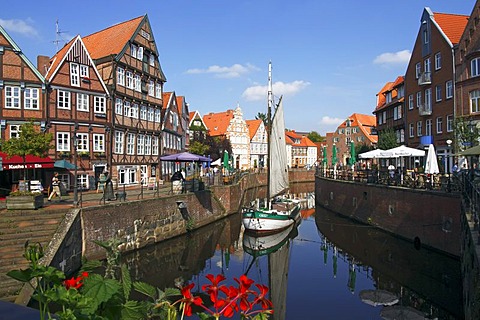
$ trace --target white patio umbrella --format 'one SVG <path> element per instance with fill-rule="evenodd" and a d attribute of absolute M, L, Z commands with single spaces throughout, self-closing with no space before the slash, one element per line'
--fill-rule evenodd
<path fill-rule="evenodd" d="M 382 158 L 385 156 L 381 156 L 381 153 L 385 151 L 381 149 L 375 149 L 362 153 L 361 153 L 357 156 L 361 159 L 371 159 Z"/>
<path fill-rule="evenodd" d="M 421 157 L 425 156 L 425 151 L 423 150 L 413 148 L 405 146 L 406 145 L 401 145 L 401 146 L 390 149 L 384 151 L 384 152 L 380 154 L 384 156 L 389 156 L 393 158 L 401 157 Z M 403 171 L 402 169 L 401 177 L 401 181 L 403 184 Z"/>
<path fill-rule="evenodd" d="M 427 157 L 425 165 L 425 173 L 430 174 L 435 174 L 439 173 L 439 168 L 438 164 L 435 150 L 433 144 L 430 144 L 428 150 Z"/>

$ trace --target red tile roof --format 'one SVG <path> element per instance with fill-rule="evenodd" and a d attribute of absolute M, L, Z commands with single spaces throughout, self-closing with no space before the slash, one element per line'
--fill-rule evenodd
<path fill-rule="evenodd" d="M 251 141 L 257 132 L 262 122 L 262 120 L 260 119 L 257 119 L 253 120 L 246 120 L 246 123 L 248 127 L 250 136 L 250 139 Z"/>
<path fill-rule="evenodd" d="M 433 17 L 440 27 L 445 34 L 452 43 L 453 44 L 458 44 L 469 19 L 469 16 L 465 15 L 454 14 L 438 13 L 434 13 Z"/>
<path fill-rule="evenodd" d="M 142 21 L 147 16 L 141 16 L 130 20 L 117 24 L 87 36 L 82 39 L 87 47 L 90 54 L 93 59 L 97 59 L 111 55 L 118 55 L 128 43 L 128 42 L 133 36 Z"/>
<path fill-rule="evenodd" d="M 225 112 L 215 113 L 211 113 L 204 115 L 203 119 L 205 124 L 209 130 L 209 136 L 216 136 L 225 135 L 228 127 L 230 123 L 234 116 L 234 110 L 229 109 Z"/>

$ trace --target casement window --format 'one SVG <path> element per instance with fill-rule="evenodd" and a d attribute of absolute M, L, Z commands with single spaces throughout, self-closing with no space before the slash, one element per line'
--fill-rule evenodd
<path fill-rule="evenodd" d="M 145 138 L 145 155 L 151 155 L 152 153 L 152 136 L 148 135 L 146 135 Z"/>
<path fill-rule="evenodd" d="M 437 85 L 435 86 L 436 96 L 436 102 L 438 102 L 442 100 L 442 87 L 441 85 Z"/>
<path fill-rule="evenodd" d="M 430 58 L 426 58 L 428 59 L 424 60 L 424 72 L 426 73 L 430 73 L 431 71 L 431 67 Z"/>
<path fill-rule="evenodd" d="M 125 86 L 125 70 L 122 68 L 118 67 L 117 70 L 117 84 L 123 86 Z"/>
<path fill-rule="evenodd" d="M 138 134 L 137 137 L 137 155 L 144 155 L 145 153 L 145 136 L 142 134 Z"/>
<path fill-rule="evenodd" d="M 77 110 L 80 111 L 89 111 L 89 95 L 85 93 L 77 93 Z"/>
<path fill-rule="evenodd" d="M 96 152 L 105 152 L 105 135 L 103 134 L 93 134 L 93 151 Z"/>
<path fill-rule="evenodd" d="M 150 80 L 148 86 L 148 94 L 151 96 L 155 96 L 155 84 L 153 80 Z"/>
<path fill-rule="evenodd" d="M 422 136 L 422 128 L 423 124 L 422 121 L 418 121 L 417 124 L 417 135 L 418 137 Z"/>
<path fill-rule="evenodd" d="M 89 151 L 89 144 L 88 133 L 78 133 L 76 134 L 77 146 L 77 151 L 83 152 L 85 151 Z"/>
<path fill-rule="evenodd" d="M 133 77 L 133 73 L 129 71 L 127 71 L 126 74 L 126 87 L 130 89 L 134 89 Z"/>
<path fill-rule="evenodd" d="M 35 88 L 25 88 L 24 93 L 24 108 L 27 109 L 38 110 L 39 108 L 39 89 Z"/>
<path fill-rule="evenodd" d="M 155 58 L 154 54 L 150 54 L 149 57 L 149 62 L 150 66 L 154 66 L 155 64 Z"/>
<path fill-rule="evenodd" d="M 432 119 L 427 119 L 425 123 L 425 135 L 427 136 L 431 136 L 432 134 Z"/>
<path fill-rule="evenodd" d="M 70 151 L 70 133 L 66 132 L 57 132 L 56 137 L 56 150 L 59 151 Z"/>
<path fill-rule="evenodd" d="M 138 119 L 139 115 L 139 108 L 138 104 L 134 103 L 132 106 L 132 115 L 131 113 L 132 118 Z"/>
<path fill-rule="evenodd" d="M 115 113 L 118 115 L 123 115 L 123 103 L 122 99 L 118 98 L 116 98 L 115 107 Z"/>
<path fill-rule="evenodd" d="M 124 137 L 124 132 L 120 131 L 115 131 L 115 136 L 114 153 L 118 154 L 122 154 L 123 153 Z"/>
<path fill-rule="evenodd" d="M 435 70 L 440 70 L 442 66 L 442 59 L 441 52 L 439 52 L 435 54 Z"/>
<path fill-rule="evenodd" d="M 159 153 L 159 137 L 155 136 L 153 136 L 152 139 L 152 155 L 158 155 Z"/>
<path fill-rule="evenodd" d="M 415 124 L 411 123 L 409 125 L 409 137 L 412 138 L 414 137 L 414 125 Z"/>
<path fill-rule="evenodd" d="M 137 59 L 142 61 L 143 59 L 144 52 L 144 48 L 141 46 L 139 46 L 137 52 Z"/>
<path fill-rule="evenodd" d="M 471 77 L 476 77 L 480 75 L 480 58 L 476 58 L 471 61 Z"/>
<path fill-rule="evenodd" d="M 88 174 L 84 173 L 80 173 L 78 174 L 77 175 L 77 185 L 80 190 L 88 190 L 89 186 L 89 178 Z"/>
<path fill-rule="evenodd" d="M 413 110 L 414 106 L 414 99 L 412 93 L 410 96 L 409 94 L 408 101 L 408 106 L 409 110 Z"/>
<path fill-rule="evenodd" d="M 450 80 L 446 82 L 446 99 L 452 98 L 453 96 L 453 85 L 452 80 Z"/>
<path fill-rule="evenodd" d="M 138 47 L 134 44 L 132 42 L 131 47 L 131 55 L 133 58 L 137 58 L 137 55 Z"/>
<path fill-rule="evenodd" d="M 124 115 L 128 117 L 131 117 L 131 105 L 129 101 L 125 101 L 124 104 Z"/>
<path fill-rule="evenodd" d="M 80 65 L 80 76 L 81 78 L 85 78 L 88 79 L 89 77 L 89 67 L 86 65 Z"/>
<path fill-rule="evenodd" d="M 94 99 L 94 113 L 99 114 L 105 114 L 106 112 L 106 98 L 101 96 L 95 96 Z"/>
<path fill-rule="evenodd" d="M 419 108 L 422 104 L 422 92 L 417 92 L 416 96 L 417 100 L 416 98 L 417 102 L 416 102 L 417 104 L 417 108 Z"/>
<path fill-rule="evenodd" d="M 79 64 L 75 63 L 70 63 L 70 76 L 71 86 L 79 87 L 80 85 L 79 68 Z"/>
<path fill-rule="evenodd" d="M 21 132 L 21 125 L 11 125 L 9 126 L 10 130 L 10 138 L 18 138 Z"/>
<path fill-rule="evenodd" d="M 429 88 L 425 90 L 425 110 L 432 110 L 432 109 L 431 88 Z"/>
<path fill-rule="evenodd" d="M 58 90 L 57 93 L 57 107 L 60 109 L 69 109 L 71 108 L 70 101 L 70 95 L 71 95 L 69 91 Z"/>
<path fill-rule="evenodd" d="M 405 89 L 403 85 L 401 86 L 399 86 L 397 92 L 397 97 L 400 98 L 404 97 L 405 95 Z"/>
<path fill-rule="evenodd" d="M 134 78 L 134 90 L 138 92 L 141 92 L 141 80 L 140 75 L 135 75 Z"/>
<path fill-rule="evenodd" d="M 12 86 L 5 86 L 5 108 L 10 108 L 19 109 L 20 107 L 20 91 L 21 93 L 20 87 Z"/>
<path fill-rule="evenodd" d="M 470 92 L 470 103 L 471 113 L 476 113 L 480 112 L 480 90 L 475 90 Z"/>
<path fill-rule="evenodd" d="M 162 89 L 161 84 L 157 83 L 155 85 L 155 94 L 156 98 L 161 98 L 162 96 Z"/>
<path fill-rule="evenodd" d="M 154 120 L 154 109 L 152 108 L 148 108 L 148 121 L 153 122 Z"/>
<path fill-rule="evenodd" d="M 422 63 L 418 62 L 415 67 L 416 69 L 415 68 L 416 75 L 416 79 L 418 79 L 420 77 L 421 73 L 421 64 Z"/>
<path fill-rule="evenodd" d="M 133 166 L 135 167 L 128 167 L 122 168 L 118 170 L 118 180 L 119 184 L 123 185 L 124 184 L 132 184 L 137 182 L 137 166 Z"/>
<path fill-rule="evenodd" d="M 147 107 L 142 105 L 140 109 L 140 119 L 143 120 L 147 120 Z"/>
<path fill-rule="evenodd" d="M 437 117 L 436 122 L 436 132 L 437 134 L 441 134 L 443 131 L 443 118 L 441 117 Z"/>
<path fill-rule="evenodd" d="M 447 132 L 453 132 L 453 115 L 448 115 L 447 118 Z"/>
<path fill-rule="evenodd" d="M 157 109 L 155 111 L 155 120 L 153 120 L 157 123 L 160 123 L 161 121 L 161 111 Z"/>
<path fill-rule="evenodd" d="M 129 155 L 134 155 L 135 153 L 135 134 L 133 133 L 128 133 L 127 138 L 127 148 L 126 153 Z"/>

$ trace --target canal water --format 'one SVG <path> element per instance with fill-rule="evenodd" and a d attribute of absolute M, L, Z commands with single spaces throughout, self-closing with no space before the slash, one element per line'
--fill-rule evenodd
<path fill-rule="evenodd" d="M 240 215 L 235 215 L 193 232 L 143 249 L 125 256 L 134 279 L 147 282 L 161 289 L 172 287 L 180 283 L 195 283 L 194 293 L 201 293 L 201 286 L 208 283 L 206 274 L 223 274 L 227 279 L 226 284 L 237 285 L 233 280 L 245 273 L 257 282 L 270 286 L 270 298 L 274 304 L 275 313 L 271 320 L 291 319 L 463 319 L 461 277 L 459 260 L 424 248 L 417 249 L 410 243 L 368 226 L 358 224 L 320 208 L 315 208 L 314 193 L 304 193 L 302 220 L 298 226 L 277 236 L 262 239 L 261 250 L 252 246 L 260 240 L 243 233 Z"/>

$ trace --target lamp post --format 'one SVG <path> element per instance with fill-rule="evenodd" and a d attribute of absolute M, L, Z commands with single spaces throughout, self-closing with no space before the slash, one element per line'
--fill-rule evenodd
<path fill-rule="evenodd" d="M 446 142 L 448 147 L 447 154 L 447 171 L 448 177 L 447 192 L 451 192 L 451 166 L 450 161 L 451 147 L 452 141 L 451 139 L 447 139 Z"/>
<path fill-rule="evenodd" d="M 77 134 L 78 124 L 75 124 L 74 127 L 73 146 L 74 148 L 74 167 L 75 165 L 74 172 L 74 186 L 73 203 L 74 207 L 78 207 L 78 187 L 77 168 L 77 157 L 78 153 L 77 151 L 78 141 Z"/>

